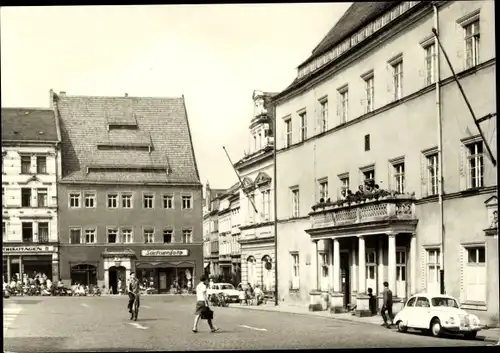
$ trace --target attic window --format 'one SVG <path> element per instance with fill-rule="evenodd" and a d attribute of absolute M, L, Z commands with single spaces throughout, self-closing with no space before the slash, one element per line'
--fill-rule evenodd
<path fill-rule="evenodd" d="M 146 143 L 128 143 L 121 142 L 117 143 L 105 143 L 97 144 L 97 149 L 100 150 L 127 150 L 146 151 L 151 152 L 153 148 L 152 144 Z"/>
<path fill-rule="evenodd" d="M 160 173 L 164 173 L 168 175 L 171 173 L 171 169 L 167 166 L 135 165 L 92 165 L 87 167 L 87 175 L 91 172 L 125 172 L 125 173 L 129 172 L 152 173 L 156 174 Z"/>
<path fill-rule="evenodd" d="M 125 122 L 118 122 L 108 123 L 108 130 L 119 129 L 135 130 L 139 128 L 135 122 L 129 122 L 123 121 Z"/>

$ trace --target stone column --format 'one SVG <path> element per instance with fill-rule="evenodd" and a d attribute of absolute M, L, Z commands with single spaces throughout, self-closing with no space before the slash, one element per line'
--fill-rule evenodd
<path fill-rule="evenodd" d="M 416 235 L 415 233 L 411 235 L 410 250 L 410 291 L 409 295 L 414 295 L 417 291 L 416 285 L 417 283 L 416 277 L 417 267 L 417 248 Z M 425 261 L 422 258 L 421 261 Z"/>
<path fill-rule="evenodd" d="M 52 280 L 54 283 L 58 281 L 60 277 L 59 270 L 59 258 L 58 253 L 53 253 L 52 256 Z"/>
<path fill-rule="evenodd" d="M 353 242 L 352 245 L 352 277 L 351 275 L 352 281 L 351 279 L 352 286 L 351 291 L 353 292 L 357 292 L 358 288 L 357 278 L 358 276 L 358 262 L 357 258 L 358 256 L 355 242 Z"/>
<path fill-rule="evenodd" d="M 328 243 L 329 245 L 329 285 L 330 283 L 329 287 L 331 291 L 334 287 L 334 265 L 333 267 L 334 261 L 334 248 L 333 241 L 331 238 Z"/>
<path fill-rule="evenodd" d="M 383 243 L 383 238 L 379 236 L 378 241 L 378 251 L 377 272 L 378 294 L 379 297 L 381 297 L 383 292 L 384 272 Z"/>
<path fill-rule="evenodd" d="M 319 260 L 319 247 L 318 245 L 319 241 L 317 240 L 314 241 L 315 245 L 315 250 L 316 268 L 316 288 L 318 291 L 321 290 L 321 276 Z"/>
<path fill-rule="evenodd" d="M 339 240 L 334 238 L 333 243 L 333 288 L 334 292 L 338 293 L 341 290 L 340 285 L 340 251 Z"/>
<path fill-rule="evenodd" d="M 366 292 L 366 259 L 365 244 L 365 240 L 363 236 L 358 237 L 358 253 L 359 279 L 358 294 L 365 294 Z"/>
<path fill-rule="evenodd" d="M 389 234 L 388 235 L 388 279 L 389 287 L 392 292 L 394 292 L 396 287 L 396 235 L 392 233 L 391 233 Z"/>
<path fill-rule="evenodd" d="M 106 294 L 109 290 L 109 272 L 107 268 L 105 268 L 104 271 L 104 285 L 106 290 Z"/>
<path fill-rule="evenodd" d="M 19 273 L 22 280 L 23 276 L 24 270 L 22 260 L 22 256 L 19 256 Z"/>

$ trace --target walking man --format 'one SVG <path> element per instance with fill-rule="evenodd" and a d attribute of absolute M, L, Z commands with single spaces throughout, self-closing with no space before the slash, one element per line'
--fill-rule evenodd
<path fill-rule="evenodd" d="M 134 301 L 137 296 L 137 307 L 139 307 L 140 303 L 140 291 L 139 282 L 137 278 L 136 277 L 135 272 L 131 272 L 130 277 L 130 279 L 127 290 L 129 297 L 128 307 L 129 313 L 133 314 L 132 313 L 132 309 Z"/>
<path fill-rule="evenodd" d="M 393 318 L 392 308 L 393 302 L 392 292 L 389 288 L 389 286 L 388 282 L 384 282 L 383 285 L 384 285 L 383 296 L 383 305 L 381 309 L 381 314 L 383 318 L 384 322 L 382 325 L 388 328 L 390 328 L 392 324 Z M 390 324 L 388 320 L 388 319 L 390 319 Z"/>
<path fill-rule="evenodd" d="M 195 312 L 195 316 L 194 323 L 192 331 L 195 333 L 198 332 L 197 327 L 198 327 L 198 323 L 201 317 L 203 312 L 204 312 L 209 308 L 208 304 L 207 295 L 207 287 L 209 283 L 207 276 L 203 275 L 200 278 L 199 284 L 196 287 L 196 292 L 197 300 Z M 219 328 L 215 327 L 211 319 L 207 319 L 208 324 L 212 332 L 215 332 L 219 330 Z"/>

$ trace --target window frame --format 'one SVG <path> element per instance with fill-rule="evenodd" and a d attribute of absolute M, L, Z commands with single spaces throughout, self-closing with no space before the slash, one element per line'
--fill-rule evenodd
<path fill-rule="evenodd" d="M 182 210 L 193 210 L 193 196 L 192 194 L 188 195 L 186 194 L 182 194 L 181 197 L 181 206 Z M 185 202 L 184 204 L 185 198 L 187 198 L 186 200 L 190 201 L 189 202 L 189 207 L 185 207 Z"/>
<path fill-rule="evenodd" d="M 121 226 L 119 230 L 119 234 L 121 242 L 121 243 L 125 244 L 129 244 L 134 243 L 134 234 L 133 227 L 131 226 Z M 126 234 L 129 230 L 130 231 L 129 236 L 130 234 L 130 241 L 128 241 Z"/>
<path fill-rule="evenodd" d="M 94 209 L 97 207 L 97 192 L 95 191 L 90 190 L 87 190 L 83 191 L 83 208 Z M 93 200 L 93 206 L 87 206 L 87 199 L 89 200 Z"/>
<path fill-rule="evenodd" d="M 36 158 L 36 173 L 39 174 L 44 175 L 48 174 L 47 163 L 47 156 L 43 155 L 37 155 Z M 39 167 L 40 165 L 39 160 L 45 160 L 44 171 L 40 171 Z"/>
<path fill-rule="evenodd" d="M 439 191 L 439 153 L 436 151 L 425 155 L 426 161 L 427 185 L 427 196 L 431 196 L 438 195 Z M 435 172 L 433 178 L 431 171 Z M 432 159 L 433 163 L 429 163 Z"/>
<path fill-rule="evenodd" d="M 108 209 L 119 209 L 120 207 L 120 197 L 119 192 L 108 192 L 106 195 L 107 210 Z M 110 201 L 111 201 L 114 200 L 115 202 L 115 207 L 110 206 Z M 113 197 L 115 198 L 112 198 Z"/>
<path fill-rule="evenodd" d="M 21 165 L 20 167 L 21 169 L 19 174 L 26 175 L 32 174 L 31 165 L 32 167 L 32 156 L 27 154 L 21 154 L 20 156 L 20 160 Z M 23 170 L 23 158 L 25 159 L 29 158 L 29 164 L 27 172 Z"/>
<path fill-rule="evenodd" d="M 175 207 L 174 202 L 175 198 L 174 194 L 162 194 L 162 203 L 163 209 L 173 210 Z M 165 207 L 166 203 L 166 201 L 168 205 L 168 201 L 169 202 L 171 203 L 170 207 Z"/>
<path fill-rule="evenodd" d="M 78 209 L 82 208 L 82 192 L 80 191 L 69 191 L 68 194 L 68 208 L 71 209 Z M 71 206 L 71 204 L 73 199 L 72 196 L 78 196 L 74 200 L 77 200 L 78 204 L 77 206 Z"/>
<path fill-rule="evenodd" d="M 307 111 L 304 109 L 297 113 L 299 117 L 300 135 L 300 142 L 307 140 Z"/>
<path fill-rule="evenodd" d="M 475 189 L 479 188 L 484 187 L 484 173 L 485 165 L 484 161 L 485 159 L 484 142 L 481 140 L 474 140 L 476 141 L 465 142 L 464 145 L 466 149 L 467 177 L 467 189 Z M 475 154 L 471 154 L 471 147 L 474 147 L 474 150 L 479 150 L 480 145 L 481 152 L 476 152 Z M 471 161 L 474 160 L 476 165 L 473 169 Z M 475 173 L 471 172 L 475 169 Z M 476 180 L 476 182 L 473 181 Z"/>
<path fill-rule="evenodd" d="M 119 199 L 120 207 L 123 209 L 133 209 L 134 207 L 134 193 L 131 191 L 122 191 L 121 193 L 120 191 Z M 126 201 L 129 201 L 130 205 L 130 207 L 126 206 Z"/>
<path fill-rule="evenodd" d="M 78 226 L 69 226 L 69 230 L 68 234 L 69 236 L 68 243 L 71 244 L 84 244 L 82 241 L 83 230 L 82 227 Z M 72 231 L 75 231 L 76 229 L 79 233 L 79 241 L 78 243 L 74 243 L 72 237 Z"/>
<path fill-rule="evenodd" d="M 364 109 L 365 114 L 372 112 L 375 108 L 374 103 L 374 70 L 371 70 L 366 73 L 362 75 L 361 76 L 361 77 L 364 82 L 364 87 L 365 95 L 364 99 L 366 103 Z"/>
<path fill-rule="evenodd" d="M 144 192 L 142 196 L 142 208 L 145 209 L 155 209 L 155 193 L 148 192 Z M 152 207 L 146 207 L 146 205 L 150 205 Z M 148 201 L 148 204 L 146 204 L 146 201 Z"/>
<path fill-rule="evenodd" d="M 319 179 L 318 180 L 318 184 L 320 200 L 322 197 L 325 201 L 328 199 L 329 193 L 329 186 L 328 177 L 323 178 Z"/>
<path fill-rule="evenodd" d="M 339 99 L 339 110 L 340 124 L 348 123 L 349 119 L 349 89 L 348 85 L 343 86 L 336 91 L 338 91 Z"/>
<path fill-rule="evenodd" d="M 299 290 L 300 288 L 300 257 L 299 252 L 290 252 L 291 264 L 291 273 L 292 277 L 290 289 L 295 290 Z"/>
<path fill-rule="evenodd" d="M 38 243 L 49 243 L 50 241 L 50 223 L 49 221 L 46 221 L 42 222 L 37 222 L 37 227 Z M 46 239 L 44 242 L 41 238 L 41 229 L 40 225 L 46 225 L 47 234 L 46 235 Z"/>
<path fill-rule="evenodd" d="M 393 97 L 393 101 L 397 101 L 403 98 L 403 80 L 404 76 L 403 55 L 404 54 L 400 53 L 388 61 L 388 63 L 392 69 L 392 81 Z"/>
<path fill-rule="evenodd" d="M 28 208 L 32 207 L 33 201 L 33 188 L 29 187 L 22 187 L 20 188 L 21 194 L 21 207 L 24 208 Z M 25 205 L 23 201 L 24 201 L 23 198 L 24 197 L 23 192 L 25 190 L 29 190 L 30 192 L 29 197 L 30 195 L 28 205 Z"/>
<path fill-rule="evenodd" d="M 84 241 L 85 240 L 83 244 L 96 244 L 97 242 L 97 227 L 93 226 L 95 227 L 88 226 L 90 227 L 85 227 L 83 233 L 84 237 Z M 87 238 L 88 234 L 94 235 L 93 236 L 93 242 L 89 242 Z"/>
<path fill-rule="evenodd" d="M 146 244 L 156 243 L 155 242 L 155 228 L 153 227 L 146 226 L 142 228 L 143 239 L 143 243 Z M 152 239 L 152 241 L 146 241 L 146 234 L 148 231 L 148 235 L 150 230 L 151 231 Z"/>
<path fill-rule="evenodd" d="M 193 242 L 193 229 L 191 228 L 183 228 L 182 231 L 182 243 L 185 244 L 192 244 Z M 185 236 L 188 235 L 188 240 L 190 240 L 186 242 L 185 239 L 186 241 Z"/>
<path fill-rule="evenodd" d="M 284 119 L 285 127 L 285 148 L 291 147 L 293 143 L 292 136 L 292 131 L 293 133 L 292 126 L 292 120 L 290 115 L 289 117 L 288 117 Z"/>
<path fill-rule="evenodd" d="M 163 243 L 166 244 L 170 244 L 174 243 L 174 229 L 169 227 L 165 228 L 164 228 L 162 233 L 163 237 Z M 165 237 L 169 232 L 170 234 L 170 242 L 165 242 Z"/>
<path fill-rule="evenodd" d="M 122 243 L 120 237 L 120 230 L 118 227 L 114 226 L 107 226 L 106 229 L 106 243 L 109 244 L 120 244 Z M 115 238 L 115 242 L 110 242 L 110 235 L 111 235 L 114 234 Z"/>
<path fill-rule="evenodd" d="M 49 201 L 48 192 L 48 188 L 37 188 L 36 191 L 37 202 L 36 204 L 37 208 L 45 208 L 49 207 L 49 204 L 48 199 Z M 40 205 L 40 195 L 44 195 L 45 197 L 45 204 Z"/>
<path fill-rule="evenodd" d="M 320 105 L 320 115 L 321 119 L 320 124 L 320 133 L 322 133 L 328 131 L 328 108 L 329 110 L 328 103 L 328 96 L 324 97 L 317 101 Z"/>
<path fill-rule="evenodd" d="M 291 218 L 299 218 L 300 216 L 300 190 L 298 186 L 295 186 L 290 188 L 291 195 L 292 201 L 292 211 Z"/>

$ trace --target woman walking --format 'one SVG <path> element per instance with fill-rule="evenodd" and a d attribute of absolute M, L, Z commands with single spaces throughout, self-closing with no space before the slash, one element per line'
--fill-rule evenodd
<path fill-rule="evenodd" d="M 220 329 L 213 325 L 212 317 L 210 317 L 208 313 L 211 312 L 213 316 L 213 312 L 209 308 L 208 304 L 207 295 L 207 286 L 209 282 L 207 276 L 203 275 L 200 278 L 200 283 L 197 285 L 196 290 L 197 301 L 196 306 L 194 323 L 192 331 L 197 334 L 198 330 L 197 330 L 199 319 L 206 315 L 206 318 L 209 326 L 212 332 L 216 332 Z"/>

